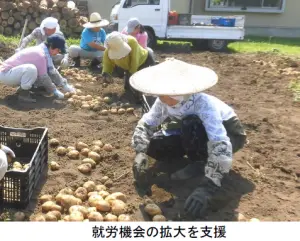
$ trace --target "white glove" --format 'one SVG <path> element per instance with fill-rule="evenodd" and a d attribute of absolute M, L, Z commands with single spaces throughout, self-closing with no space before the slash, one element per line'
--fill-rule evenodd
<path fill-rule="evenodd" d="M 73 86 L 66 83 L 63 87 L 63 91 L 68 92 L 75 93 L 76 91 L 76 90 Z"/>
<path fill-rule="evenodd" d="M 68 57 L 69 59 L 68 54 L 66 54 L 62 60 L 61 63 L 61 67 L 64 68 L 68 68 L 69 66 L 69 61 Z"/>
<path fill-rule="evenodd" d="M 4 151 L 0 150 L 0 181 L 2 180 L 4 176 L 7 171 L 8 167 L 7 157 Z"/>
<path fill-rule="evenodd" d="M 8 155 L 9 155 L 13 158 L 15 158 L 15 154 L 10 148 L 6 146 L 1 144 L 1 148 L 0 149 L 5 153 Z"/>
<path fill-rule="evenodd" d="M 64 94 L 60 91 L 57 89 L 54 91 L 54 95 L 59 99 L 63 99 L 64 98 Z"/>

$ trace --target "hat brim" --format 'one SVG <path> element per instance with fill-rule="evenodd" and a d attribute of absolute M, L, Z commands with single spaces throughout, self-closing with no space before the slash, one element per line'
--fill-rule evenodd
<path fill-rule="evenodd" d="M 61 48 L 60 51 L 61 54 L 66 54 L 66 48 L 64 47 L 65 48 Z"/>
<path fill-rule="evenodd" d="M 131 51 L 131 47 L 125 42 L 123 42 L 119 47 L 118 49 L 112 49 L 108 48 L 108 57 L 111 59 L 120 59 L 126 57 Z"/>
<path fill-rule="evenodd" d="M 89 22 L 83 25 L 84 28 L 90 28 L 103 27 L 109 25 L 109 21 L 104 19 L 103 18 L 100 22 L 94 23 Z"/>
<path fill-rule="evenodd" d="M 125 31 L 129 34 L 133 32 L 135 28 L 128 28 L 126 25 Z"/>
<path fill-rule="evenodd" d="M 159 96 L 165 95 L 170 96 L 179 96 L 198 93 L 203 91 L 215 85 L 218 81 L 218 77 L 216 73 L 211 69 L 191 64 L 178 60 L 174 59 L 170 59 L 163 62 L 157 65 L 143 69 L 139 71 L 132 75 L 129 81 L 131 86 L 136 90 L 141 92 L 146 95 Z"/>

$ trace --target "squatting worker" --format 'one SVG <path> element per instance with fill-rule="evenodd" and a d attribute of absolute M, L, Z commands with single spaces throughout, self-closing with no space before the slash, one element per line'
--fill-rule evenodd
<path fill-rule="evenodd" d="M 15 153 L 8 147 L 4 145 L 0 144 L 0 181 L 2 180 L 6 173 L 8 168 L 8 163 L 7 156 L 8 154 L 11 158 L 15 158 Z"/>
<path fill-rule="evenodd" d="M 146 49 L 142 48 L 134 37 L 125 35 L 121 33 L 117 32 L 111 32 L 107 37 L 105 43 L 106 49 L 104 53 L 103 60 L 103 68 L 102 73 L 105 80 L 109 80 L 114 69 L 117 66 L 125 70 L 126 72 L 124 82 L 124 86 L 125 90 L 130 89 L 129 80 L 130 76 L 140 70 L 146 68 L 155 64 L 152 54 Z M 139 98 L 136 92 L 133 93 Z"/>
<path fill-rule="evenodd" d="M 109 21 L 102 19 L 100 13 L 95 12 L 90 15 L 90 21 L 83 25 L 84 29 L 82 32 L 81 37 L 80 46 L 74 45 L 70 46 L 70 56 L 74 62 L 74 67 L 80 67 L 81 58 L 86 59 L 92 59 L 90 66 L 93 69 L 97 69 L 98 66 L 102 61 L 103 54 L 105 50 L 104 43 L 106 36 L 106 32 L 102 27 L 109 25 Z"/>
<path fill-rule="evenodd" d="M 17 52 L 27 47 L 31 42 L 35 40 L 36 41 L 36 45 L 38 45 L 42 43 L 46 40 L 48 36 L 50 36 L 55 33 L 60 33 L 63 37 L 63 33 L 60 31 L 60 27 L 57 19 L 52 17 L 46 17 L 41 23 L 40 27 L 35 28 L 32 32 L 32 33 L 25 37 L 22 41 L 20 47 L 15 51 Z M 53 61 L 56 66 L 60 66 L 62 68 L 67 68 L 69 65 L 68 47 L 66 42 L 65 46 L 66 52 L 65 54 L 58 54 L 52 57 Z"/>
<path fill-rule="evenodd" d="M 221 186 L 223 177 L 231 170 L 233 154 L 245 146 L 246 135 L 241 123 L 233 109 L 217 98 L 201 92 L 217 84 L 218 76 L 210 69 L 190 64 L 174 59 L 167 59 L 165 62 L 138 72 L 131 77 L 130 84 L 137 90 L 148 95 L 158 97 L 148 113 L 144 114 L 135 129 L 132 139 L 132 143 L 137 155 L 134 162 L 133 169 L 136 181 L 142 180 L 143 173 L 147 170 L 148 155 L 158 159 L 163 156 L 175 153 L 182 156 L 187 155 L 192 163 L 171 175 L 171 180 L 185 180 L 203 174 L 203 180 L 185 202 L 185 210 L 195 216 L 202 216 L 207 209 L 209 201 Z M 175 121 L 180 125 L 177 133 L 173 132 L 170 137 L 167 131 L 163 131 L 158 127 L 168 118 Z"/>
<path fill-rule="evenodd" d="M 43 88 L 49 94 L 53 94 L 60 99 L 64 98 L 64 94 L 58 90 L 56 86 L 61 87 L 67 92 L 75 92 L 75 90 L 72 86 L 68 84 L 67 80 L 63 78 L 54 66 L 51 57 L 60 53 L 65 54 L 65 40 L 61 34 L 53 34 L 47 38 L 45 42 L 37 46 L 27 48 L 18 52 L 0 64 L 0 83 L 11 87 L 19 86 L 17 91 L 19 100 L 26 102 L 37 102 L 32 97 L 30 92 L 36 92 L 39 88 Z"/>

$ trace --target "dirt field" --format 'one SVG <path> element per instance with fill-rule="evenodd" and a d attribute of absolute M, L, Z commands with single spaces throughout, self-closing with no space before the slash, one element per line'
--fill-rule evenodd
<path fill-rule="evenodd" d="M 193 63 L 213 68 L 220 75 L 219 84 L 208 91 L 233 106 L 246 128 L 249 140 L 249 144 L 234 157 L 234 166 L 229 178 L 224 181 L 224 189 L 214 204 L 206 219 L 218 221 L 237 220 L 237 212 L 243 213 L 247 218 L 258 218 L 262 220 L 275 221 L 300 220 L 300 185 L 297 174 L 300 178 L 300 113 L 299 104 L 293 102 L 293 95 L 287 88 L 289 81 L 299 75 L 300 68 L 295 62 L 288 58 L 265 54 L 218 54 L 206 52 L 187 54 L 169 54 L 157 53 L 159 60 L 172 56 Z M 49 171 L 47 180 L 41 192 L 43 194 L 54 194 L 66 186 L 76 187 L 88 179 L 99 183 L 101 178 L 106 175 L 114 180 L 124 174 L 124 176 L 116 181 L 110 191 L 121 191 L 127 195 L 129 199 L 131 214 L 134 220 L 148 220 L 140 210 L 140 206 L 143 202 L 143 198 L 138 195 L 133 183 L 131 168 L 134 153 L 130 146 L 133 129 L 138 120 L 138 110 L 133 114 L 101 116 L 98 112 L 75 109 L 64 101 L 55 101 L 51 98 L 40 97 L 38 103 L 30 106 L 17 104 L 14 94 L 15 90 L 2 85 L 0 95 L 1 125 L 16 127 L 30 127 L 45 126 L 49 128 L 49 137 L 59 139 L 64 146 L 73 146 L 79 140 L 89 144 L 94 140 L 100 139 L 105 143 L 111 143 L 114 147 L 113 153 L 103 153 L 103 160 L 92 173 L 89 177 L 78 172 L 77 167 L 80 161 L 71 161 L 66 157 L 58 157 L 51 148 L 49 155 L 49 160 L 58 162 L 61 166 L 60 170 L 55 172 Z M 168 220 L 192 220 L 184 214 L 182 208 L 185 200 L 200 180 L 199 178 L 183 183 L 173 183 L 165 178 L 152 187 L 152 199 L 159 203 Z M 91 83 L 81 82 L 83 93 L 102 97 L 110 95 L 124 103 L 129 102 L 123 92 L 122 79 L 115 79 L 113 84 L 104 87 L 100 78 L 99 82 Z M 39 211 L 32 204 L 28 211 Z M 79 83 L 70 79 L 70 83 Z"/>

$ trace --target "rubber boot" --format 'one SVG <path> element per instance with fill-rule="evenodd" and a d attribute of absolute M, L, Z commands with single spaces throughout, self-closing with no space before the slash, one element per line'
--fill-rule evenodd
<path fill-rule="evenodd" d="M 204 168 L 205 164 L 204 162 L 196 161 L 190 164 L 189 164 L 185 167 L 184 168 L 177 171 L 171 175 L 171 180 L 177 181 L 181 181 L 186 180 L 199 176 L 204 175 Z"/>
<path fill-rule="evenodd" d="M 31 97 L 30 92 L 29 90 L 23 90 L 22 88 L 18 88 L 17 92 L 18 96 L 18 100 L 22 102 L 32 103 L 36 103 L 36 100 Z"/>
<path fill-rule="evenodd" d="M 81 66 L 81 61 L 80 57 L 75 57 L 77 58 L 73 58 L 74 64 L 73 63 L 72 67 L 77 67 L 77 68 Z"/>

